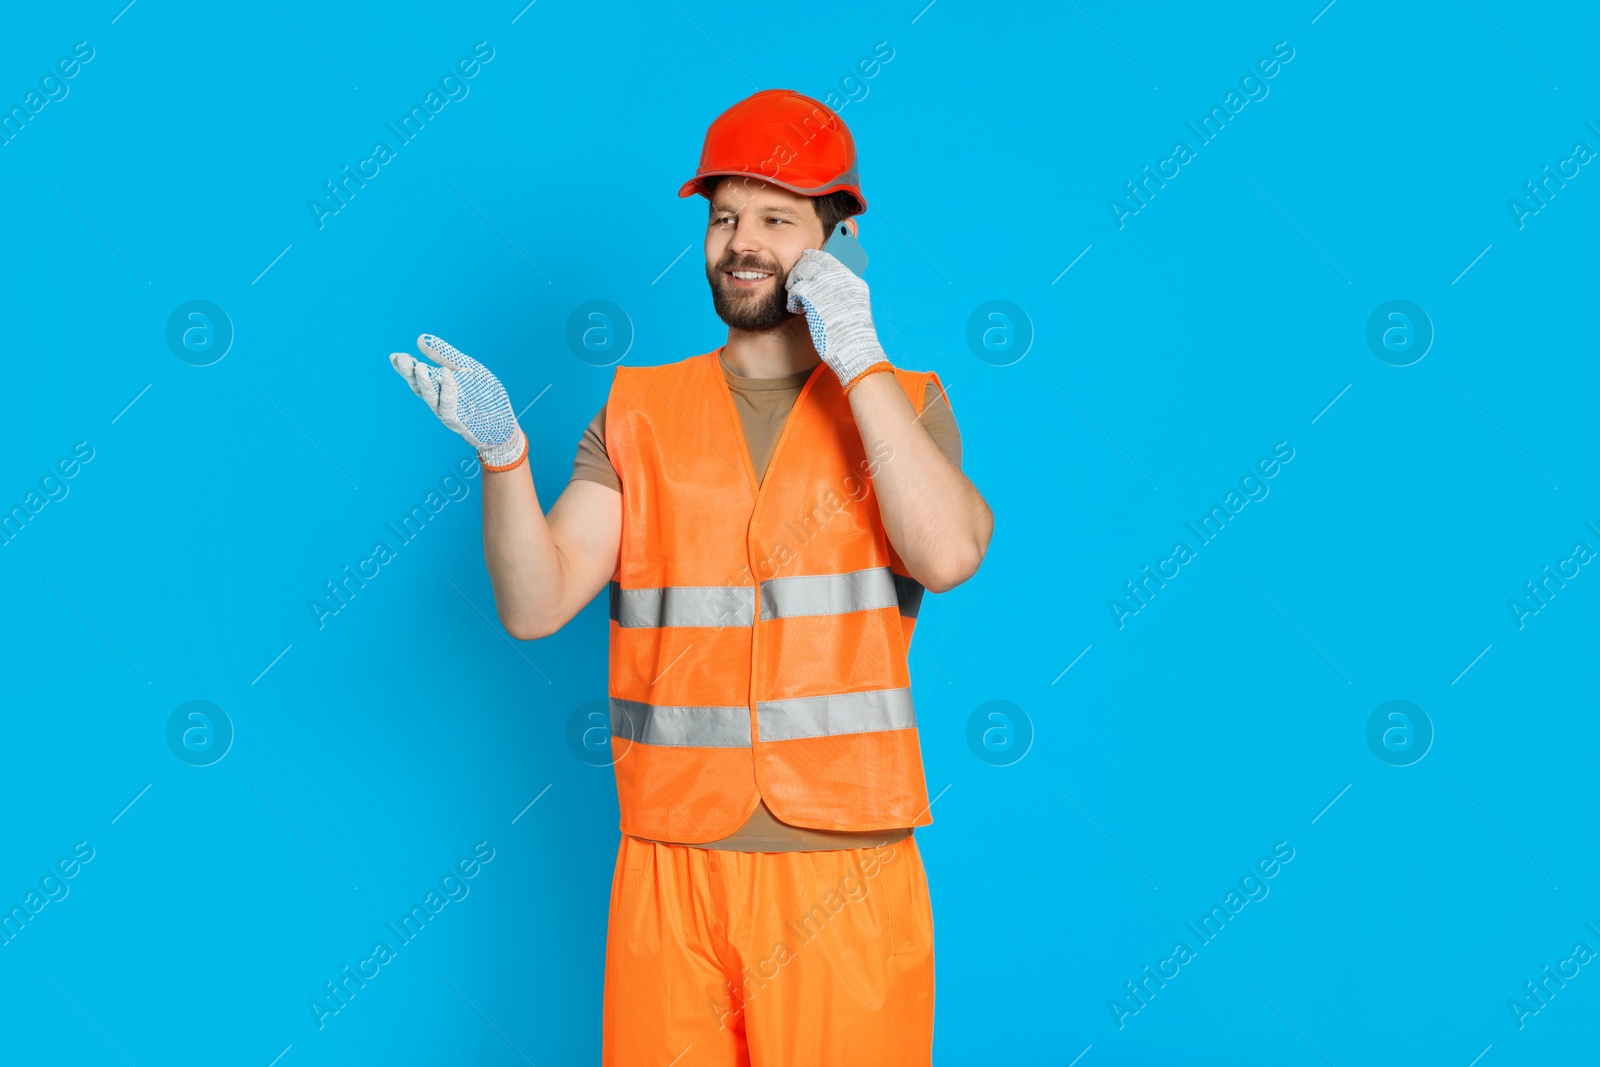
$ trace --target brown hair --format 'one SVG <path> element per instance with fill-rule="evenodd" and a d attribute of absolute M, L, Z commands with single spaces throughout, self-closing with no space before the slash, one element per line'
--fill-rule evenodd
<path fill-rule="evenodd" d="M 838 226 L 844 219 L 860 213 L 860 204 L 853 194 L 844 190 L 838 190 L 821 196 L 808 197 L 822 226 L 825 242 L 831 237 Z M 720 182 L 735 175 L 719 175 L 706 178 L 704 184 L 709 202 Z"/>

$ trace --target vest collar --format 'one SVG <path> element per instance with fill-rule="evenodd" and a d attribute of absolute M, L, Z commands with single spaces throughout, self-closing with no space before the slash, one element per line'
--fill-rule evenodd
<path fill-rule="evenodd" d="M 725 345 L 699 357 L 704 373 L 714 380 L 714 390 L 723 398 L 729 428 L 752 494 L 759 503 L 762 483 L 757 479 L 737 409 L 729 386 L 725 377 L 721 356 Z M 768 463 L 767 472 L 769 478 L 783 454 L 785 442 L 790 438 L 796 415 L 811 396 L 822 374 L 829 373 L 826 363 L 819 360 L 804 384 L 785 422 Z"/>

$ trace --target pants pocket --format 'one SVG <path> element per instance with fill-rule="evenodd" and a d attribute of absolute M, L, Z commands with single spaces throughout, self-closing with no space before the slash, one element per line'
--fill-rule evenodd
<path fill-rule="evenodd" d="M 926 891 L 923 871 L 910 837 L 883 850 L 877 850 L 879 858 L 890 857 L 883 864 L 880 876 L 888 913 L 891 955 L 899 955 L 924 949 L 923 919 L 926 912 Z"/>
<path fill-rule="evenodd" d="M 612 907 L 615 914 L 614 927 L 627 951 L 636 955 L 659 952 L 663 935 L 654 884 L 655 845 L 631 838 L 624 838 L 620 860 L 620 879 L 615 889 Z"/>

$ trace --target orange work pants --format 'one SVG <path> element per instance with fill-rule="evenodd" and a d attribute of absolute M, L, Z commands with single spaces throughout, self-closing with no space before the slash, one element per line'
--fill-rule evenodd
<path fill-rule="evenodd" d="M 610 899 L 604 993 L 602 1063 L 608 1067 L 795 1067 L 806 1065 L 893 1067 L 931 1064 L 934 999 L 933 928 L 925 872 L 913 836 L 881 847 L 809 852 L 733 852 L 643 841 L 624 835 L 616 862 Z"/>

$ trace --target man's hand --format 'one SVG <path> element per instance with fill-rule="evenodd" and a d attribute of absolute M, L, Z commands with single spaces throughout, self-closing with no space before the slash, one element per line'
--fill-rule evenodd
<path fill-rule="evenodd" d="M 820 249 L 806 249 L 787 277 L 788 311 L 795 313 L 805 312 L 814 345 L 820 357 L 832 368 L 847 391 L 870 371 L 892 369 L 879 343 L 871 316 L 869 293 L 866 282 L 843 265 L 837 258 Z"/>
<path fill-rule="evenodd" d="M 460 434 L 479 451 L 479 458 L 487 470 L 498 471 L 514 468 L 526 456 L 527 440 L 518 424 L 508 394 L 498 379 L 484 366 L 433 335 L 424 334 L 418 337 L 418 349 L 441 364 L 434 367 L 399 352 L 390 355 L 391 365 L 446 426 Z"/>

